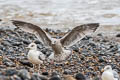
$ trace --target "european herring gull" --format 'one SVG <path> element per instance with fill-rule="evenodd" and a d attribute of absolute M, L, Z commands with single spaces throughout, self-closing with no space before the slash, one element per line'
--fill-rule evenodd
<path fill-rule="evenodd" d="M 48 33 L 47 33 L 42 29 L 38 26 L 30 23 L 16 20 L 11 20 L 13 24 L 14 25 L 18 28 L 22 29 L 22 30 L 30 33 L 35 34 L 36 37 L 47 47 L 51 47 L 54 52 L 53 60 L 61 62 L 61 61 L 65 60 L 69 57 L 72 52 L 69 50 L 67 50 L 63 47 L 67 47 L 67 48 L 73 45 L 77 42 L 79 41 L 87 35 L 92 33 L 96 31 L 96 30 L 99 26 L 99 23 L 93 23 L 85 24 L 78 26 L 74 28 L 68 33 L 63 37 L 60 39 L 51 38 Z"/>
<path fill-rule="evenodd" d="M 120 80 L 119 74 L 114 70 L 111 69 L 113 68 L 109 65 L 107 65 L 106 67 L 105 65 L 104 72 L 103 72 L 101 77 L 102 79 L 103 80 Z"/>
<path fill-rule="evenodd" d="M 45 59 L 45 55 L 41 52 L 37 50 L 37 45 L 35 43 L 31 43 L 27 46 L 29 47 L 25 47 L 29 49 L 28 56 L 27 54 L 28 59 L 33 65 L 34 71 L 35 69 L 35 65 L 39 65 L 39 67 L 38 68 L 40 69 L 40 64 L 43 64 L 43 62 Z M 38 71 L 39 71 L 39 70 L 38 70 Z"/>

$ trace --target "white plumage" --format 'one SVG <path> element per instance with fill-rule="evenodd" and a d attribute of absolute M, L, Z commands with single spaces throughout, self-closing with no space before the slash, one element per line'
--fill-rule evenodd
<path fill-rule="evenodd" d="M 45 59 L 45 55 L 41 52 L 37 50 L 37 45 L 34 43 L 32 43 L 28 45 L 30 46 L 26 47 L 29 49 L 28 56 L 27 54 L 28 59 L 32 64 L 33 62 L 33 67 L 35 67 L 35 64 L 39 65 L 39 70 L 40 68 L 40 64 L 43 64 L 43 62 Z"/>
<path fill-rule="evenodd" d="M 112 67 L 110 65 L 106 65 L 108 66 L 105 66 L 104 71 L 102 74 L 101 78 L 103 79 L 101 80 L 119 80 L 119 78 L 120 80 L 119 75 L 116 71 L 112 70 Z"/>

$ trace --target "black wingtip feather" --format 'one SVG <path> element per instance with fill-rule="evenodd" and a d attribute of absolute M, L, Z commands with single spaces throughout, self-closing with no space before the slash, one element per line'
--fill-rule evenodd
<path fill-rule="evenodd" d="M 90 26 L 90 27 L 93 31 L 94 33 L 96 31 L 100 24 L 98 23 L 88 23 L 90 24 L 86 24 L 89 26 Z"/>

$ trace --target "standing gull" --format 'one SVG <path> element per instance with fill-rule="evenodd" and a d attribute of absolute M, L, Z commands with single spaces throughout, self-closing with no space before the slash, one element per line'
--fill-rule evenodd
<path fill-rule="evenodd" d="M 29 44 L 27 48 L 29 49 L 28 56 L 27 54 L 28 59 L 33 65 L 34 71 L 35 69 L 35 65 L 39 65 L 39 69 L 40 69 L 40 64 L 43 64 L 43 62 L 45 59 L 45 55 L 41 52 L 37 50 L 37 45 L 34 43 L 30 43 L 32 44 Z M 38 70 L 38 71 L 39 71 L 40 70 Z"/>
<path fill-rule="evenodd" d="M 103 80 L 120 80 L 119 74 L 114 70 L 111 69 L 113 68 L 109 65 L 107 65 L 106 67 L 105 65 L 104 72 L 103 72 L 101 77 L 102 79 Z"/>
<path fill-rule="evenodd" d="M 69 57 L 72 52 L 70 50 L 66 50 L 64 47 L 68 48 L 69 47 L 73 45 L 74 44 L 79 41 L 87 35 L 94 32 L 99 27 L 99 23 L 95 23 L 85 24 L 78 26 L 72 29 L 70 32 L 60 39 L 51 38 L 47 33 L 38 26 L 35 25 L 30 23 L 16 20 L 12 20 L 12 23 L 16 26 L 24 31 L 34 34 L 35 34 L 35 35 L 46 47 L 50 47 L 52 48 L 54 52 L 54 56 L 50 58 L 53 58 L 53 60 L 61 62 L 59 61 L 61 61 L 65 60 Z"/>

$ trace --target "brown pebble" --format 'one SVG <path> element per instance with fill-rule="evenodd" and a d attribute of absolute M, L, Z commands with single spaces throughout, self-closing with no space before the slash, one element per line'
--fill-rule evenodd
<path fill-rule="evenodd" d="M 64 80 L 77 80 L 75 78 L 70 75 L 63 75 Z"/>

